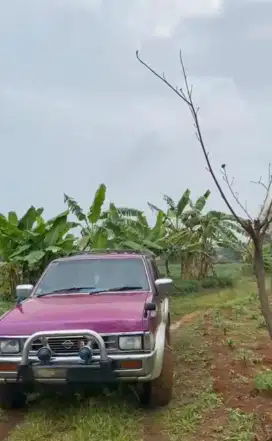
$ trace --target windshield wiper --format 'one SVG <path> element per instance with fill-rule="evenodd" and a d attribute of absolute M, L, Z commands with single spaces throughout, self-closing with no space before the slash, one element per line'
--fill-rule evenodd
<path fill-rule="evenodd" d="M 101 289 L 93 291 L 89 293 L 91 295 L 100 293 L 113 292 L 117 292 L 137 290 L 142 290 L 143 288 L 142 286 L 128 285 L 124 285 L 126 286 L 122 286 L 105 289 Z"/>
<path fill-rule="evenodd" d="M 55 294 L 60 293 L 71 293 L 76 292 L 82 290 L 88 290 L 95 289 L 95 287 L 89 287 L 91 286 L 84 287 L 86 286 L 79 286 L 81 287 L 76 287 L 64 288 L 43 293 L 40 294 L 36 297 L 41 297 L 43 296 Z"/>
<path fill-rule="evenodd" d="M 92 287 L 88 286 L 88 287 L 83 286 L 77 287 L 64 288 L 43 293 L 37 295 L 37 297 L 41 297 L 54 294 L 65 293 L 70 293 L 77 292 L 81 290 L 87 290 L 90 295 L 100 293 L 104 293 L 114 291 L 112 292 L 117 292 L 133 290 L 143 290 L 142 286 L 126 285 L 122 286 L 105 289 L 96 289 L 96 287 Z"/>

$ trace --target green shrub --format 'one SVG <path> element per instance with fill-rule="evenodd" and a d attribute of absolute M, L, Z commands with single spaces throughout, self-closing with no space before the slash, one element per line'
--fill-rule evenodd
<path fill-rule="evenodd" d="M 262 391 L 272 391 L 272 372 L 271 370 L 267 370 L 256 375 L 255 380 L 255 386 L 257 390 Z"/>
<path fill-rule="evenodd" d="M 218 286 L 218 278 L 216 277 L 211 277 L 213 276 L 209 277 L 208 277 L 202 280 L 201 279 L 201 284 L 202 288 L 206 289 L 210 288 L 214 288 Z"/>
<path fill-rule="evenodd" d="M 177 282 L 175 280 L 174 282 L 175 290 L 177 294 L 188 294 L 197 292 L 201 290 L 201 282 L 197 280 L 181 280 Z"/>
<path fill-rule="evenodd" d="M 243 276 L 252 276 L 253 274 L 253 269 L 252 264 L 244 264 L 242 268 L 242 272 Z"/>
<path fill-rule="evenodd" d="M 227 275 L 223 275 L 218 277 L 217 278 L 217 285 L 220 288 L 233 287 L 235 282 L 235 279 L 232 277 Z"/>
<path fill-rule="evenodd" d="M 224 275 L 225 276 L 216 276 L 208 277 L 204 279 L 200 280 L 174 280 L 174 290 L 176 295 L 184 295 L 198 292 L 205 289 L 214 289 L 218 288 L 219 289 L 228 287 L 232 287 L 234 284 L 234 280 L 232 277 Z"/>

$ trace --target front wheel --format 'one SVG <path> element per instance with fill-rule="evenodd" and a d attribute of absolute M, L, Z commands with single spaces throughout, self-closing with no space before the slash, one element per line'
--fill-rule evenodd
<path fill-rule="evenodd" d="M 160 376 L 154 380 L 143 384 L 143 388 L 142 392 L 139 397 L 142 405 L 154 407 L 159 407 L 168 405 L 172 398 L 173 380 L 173 358 L 172 349 L 166 341 L 164 351 L 164 357 L 162 369 Z"/>
<path fill-rule="evenodd" d="M 7 383 L 5 384 L 1 384 L 0 387 L 0 408 L 8 410 L 11 409 L 17 409 L 25 407 L 27 398 L 26 399 L 26 395 L 17 384 Z"/>

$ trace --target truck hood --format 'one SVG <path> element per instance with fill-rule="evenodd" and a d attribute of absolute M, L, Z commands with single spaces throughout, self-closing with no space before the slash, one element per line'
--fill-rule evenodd
<path fill-rule="evenodd" d="M 143 331 L 147 326 L 147 319 L 144 318 L 144 305 L 150 293 L 146 292 L 118 293 L 94 295 L 70 294 L 53 295 L 39 298 L 33 297 L 25 301 L 20 305 L 15 307 L 0 318 L 0 336 L 6 335 L 10 336 L 14 335 L 27 336 L 39 331 L 64 330 L 91 329 L 99 333 L 132 332 Z"/>

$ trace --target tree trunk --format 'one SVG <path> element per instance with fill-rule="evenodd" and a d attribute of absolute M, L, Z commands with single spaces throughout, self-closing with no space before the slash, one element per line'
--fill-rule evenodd
<path fill-rule="evenodd" d="M 265 320 L 270 337 L 272 340 L 272 313 L 269 302 L 269 299 L 265 283 L 265 276 L 264 263 L 262 251 L 262 246 L 259 239 L 254 245 L 254 266 L 255 274 L 257 282 L 259 298 L 262 312 Z"/>
<path fill-rule="evenodd" d="M 270 294 L 272 297 L 272 272 L 271 265 L 269 265 L 270 281 Z M 272 257 L 272 244 L 270 241 L 270 254 Z"/>

